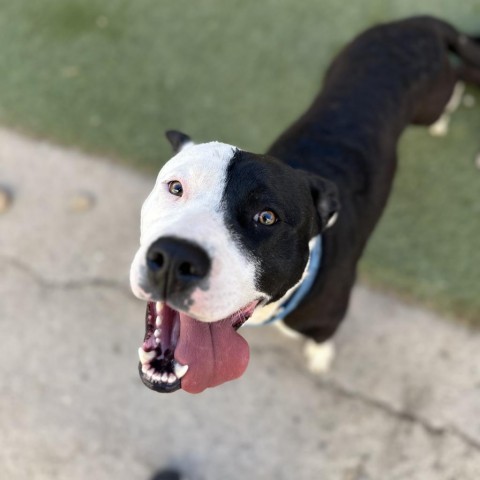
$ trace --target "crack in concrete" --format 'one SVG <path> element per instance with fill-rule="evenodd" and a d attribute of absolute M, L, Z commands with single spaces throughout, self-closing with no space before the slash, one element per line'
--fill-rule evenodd
<path fill-rule="evenodd" d="M 380 411 L 403 422 L 411 423 L 420 426 L 429 434 L 436 437 L 443 436 L 447 434 L 454 436 L 469 447 L 480 452 L 480 442 L 466 433 L 462 431 L 457 427 L 446 424 L 442 426 L 435 425 L 428 420 L 408 410 L 401 410 L 388 403 L 385 401 L 370 397 L 360 392 L 351 390 L 340 384 L 330 379 L 317 382 L 317 386 L 328 390 L 346 398 L 356 400 L 370 407 Z"/>
<path fill-rule="evenodd" d="M 479 441 L 462 431 L 456 427 L 452 426 L 449 426 L 448 429 L 452 434 L 456 436 L 462 440 L 467 444 L 474 449 L 479 451 L 480 453 L 480 441 Z"/>
<path fill-rule="evenodd" d="M 358 391 L 353 391 L 338 383 L 331 380 L 324 380 L 317 384 L 321 387 L 326 387 L 327 389 L 347 398 L 359 401 L 365 405 L 375 409 L 380 410 L 390 416 L 404 422 L 416 424 L 420 426 L 430 434 L 436 436 L 445 434 L 448 428 L 444 426 L 437 426 L 425 419 L 407 410 L 401 410 L 388 403 L 385 401 L 370 397 Z"/>
<path fill-rule="evenodd" d="M 480 442 L 461 430 L 457 427 L 446 424 L 442 426 L 434 424 L 427 419 L 418 415 L 411 411 L 399 409 L 385 401 L 375 398 L 370 397 L 360 392 L 349 389 L 331 378 L 320 378 L 309 372 L 305 365 L 302 364 L 297 370 L 311 381 L 313 380 L 318 388 L 323 389 L 347 399 L 357 401 L 368 407 L 378 410 L 389 416 L 401 421 L 420 426 L 429 434 L 436 437 L 440 437 L 449 434 L 455 437 L 471 448 L 480 452 Z M 277 355 L 283 360 L 285 357 L 285 350 L 278 346 L 261 347 L 255 347 L 251 349 L 252 353 L 259 355 L 269 353 Z"/>
<path fill-rule="evenodd" d="M 451 434 L 474 450 L 480 452 L 480 442 L 456 427 L 450 425 L 438 426 L 408 410 L 401 410 L 391 405 L 385 401 L 367 396 L 358 391 L 354 391 L 332 380 L 323 379 L 316 382 L 317 386 L 351 400 L 358 401 L 371 408 L 382 411 L 383 413 L 400 421 L 414 424 L 420 426 L 429 434 L 437 437 Z M 131 300 L 131 291 L 122 284 L 113 280 L 97 277 L 80 280 L 73 280 L 61 282 L 54 282 L 45 278 L 36 271 L 15 257 L 0 254 L 0 259 L 28 275 L 42 288 L 69 290 L 94 287 L 105 288 L 116 290 L 123 295 L 127 295 Z M 283 357 L 284 351 L 277 347 L 262 349 L 261 353 L 270 352 Z M 303 373 L 312 379 L 312 374 L 302 367 Z M 260 353 L 260 349 L 254 347 L 253 351 Z"/>
<path fill-rule="evenodd" d="M 66 290 L 71 290 L 94 287 L 107 288 L 116 290 L 123 295 L 127 295 L 131 299 L 132 295 L 127 286 L 114 280 L 100 277 L 92 277 L 81 280 L 69 280 L 57 282 L 48 279 L 43 276 L 34 269 L 27 265 L 23 262 L 13 256 L 8 256 L 0 253 L 0 260 L 29 276 L 39 287 L 47 289 Z"/>

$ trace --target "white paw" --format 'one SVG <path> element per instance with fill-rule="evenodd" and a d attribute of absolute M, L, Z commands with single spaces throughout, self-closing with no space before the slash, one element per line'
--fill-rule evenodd
<path fill-rule="evenodd" d="M 450 114 L 456 111 L 459 107 L 461 105 L 465 90 L 465 82 L 458 81 L 455 85 L 452 95 L 447 104 L 444 110 Z"/>
<path fill-rule="evenodd" d="M 335 355 L 335 349 L 333 341 L 330 340 L 322 343 L 318 343 L 312 340 L 307 340 L 304 348 L 304 352 L 307 360 L 307 367 L 312 373 L 319 374 L 326 374 L 329 370 Z"/>
<path fill-rule="evenodd" d="M 449 130 L 450 116 L 445 112 L 436 122 L 429 127 L 429 132 L 431 136 L 440 137 L 446 136 Z"/>
<path fill-rule="evenodd" d="M 451 114 L 456 111 L 459 107 L 461 105 L 465 90 L 465 84 L 460 81 L 456 83 L 451 96 L 447 104 L 443 113 L 437 121 L 429 127 L 429 133 L 433 136 L 438 137 L 442 137 L 447 135 L 449 130 L 450 118 Z"/>

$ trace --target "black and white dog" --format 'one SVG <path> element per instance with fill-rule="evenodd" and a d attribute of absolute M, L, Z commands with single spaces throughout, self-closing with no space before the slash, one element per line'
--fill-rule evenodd
<path fill-rule="evenodd" d="M 187 135 L 173 131 L 166 133 L 177 154 L 161 169 L 154 188 L 142 207 L 140 247 L 131 266 L 131 287 L 136 296 L 147 301 L 145 340 L 139 350 L 141 379 L 150 389 L 167 393 L 181 388 L 194 394 L 241 376 L 249 363 L 249 347 L 237 331 L 245 322 L 258 324 L 275 322 L 308 339 L 307 350 L 312 370 L 326 369 L 333 353 L 331 338 L 345 314 L 355 279 L 357 263 L 387 201 L 395 172 L 397 141 L 407 124 L 430 125 L 440 117 L 459 79 L 480 83 L 480 48 L 474 39 L 459 33 L 447 23 L 430 17 L 417 17 L 371 28 L 348 44 L 329 67 L 322 91 L 305 114 L 277 139 L 265 155 L 251 153 L 223 143 L 194 144 Z M 456 62 L 450 62 L 450 53 L 457 56 Z"/>

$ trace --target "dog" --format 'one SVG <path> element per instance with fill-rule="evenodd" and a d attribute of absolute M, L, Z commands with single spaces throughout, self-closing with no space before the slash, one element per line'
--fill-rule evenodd
<path fill-rule="evenodd" d="M 249 361 L 249 345 L 237 331 L 244 324 L 275 324 L 306 339 L 310 369 L 323 372 L 334 357 L 331 339 L 345 315 L 356 276 L 357 263 L 389 197 L 397 163 L 397 142 L 408 124 L 431 125 L 441 117 L 458 80 L 480 84 L 480 47 L 475 38 L 464 35 L 443 20 L 422 16 L 376 26 L 362 33 L 340 52 L 327 71 L 322 90 L 305 113 L 276 140 L 265 154 L 256 154 L 219 142 L 194 144 L 190 137 L 178 131 L 166 132 L 175 154 L 161 169 L 154 188 L 142 206 L 140 246 L 131 265 L 130 280 L 133 294 L 147 302 L 145 339 L 139 350 L 139 371 L 144 385 L 158 392 L 172 392 L 181 388 L 193 394 L 242 376 Z"/>

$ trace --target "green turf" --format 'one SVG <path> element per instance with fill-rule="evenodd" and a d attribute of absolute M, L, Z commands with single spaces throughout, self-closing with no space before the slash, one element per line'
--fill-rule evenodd
<path fill-rule="evenodd" d="M 337 0 L 204 0 L 196 2 L 181 0 L 0 0 L 0 122 L 31 134 L 106 155 L 152 173 L 170 156 L 162 131 L 169 128 L 180 128 L 199 140 L 219 139 L 257 152 L 265 149 L 278 133 L 306 107 L 318 89 L 323 71 L 334 53 L 357 32 L 371 24 L 416 13 L 431 13 L 443 16 L 469 32 L 480 32 L 480 0 L 445 1 L 425 0 L 369 0 L 345 3 Z M 377 285 L 405 293 L 443 310 L 480 321 L 480 253 L 478 248 L 480 235 L 480 172 L 473 167 L 473 158 L 480 145 L 480 91 L 471 89 L 477 100 L 477 107 L 456 112 L 448 138 L 432 139 L 423 130 L 411 129 L 401 142 L 401 169 L 388 210 L 369 247 L 362 265 L 363 276 Z"/>

